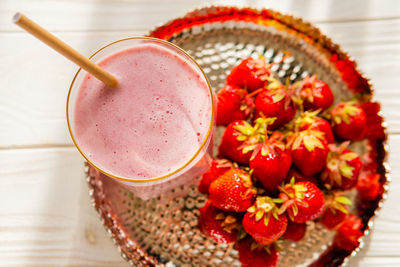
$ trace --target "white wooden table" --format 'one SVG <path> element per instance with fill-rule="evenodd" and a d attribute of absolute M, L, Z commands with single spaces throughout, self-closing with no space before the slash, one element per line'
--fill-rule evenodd
<path fill-rule="evenodd" d="M 392 182 L 389 197 L 362 252 L 350 262 L 349 266 L 400 266 L 400 63 L 400 2 L 395 0 L 358 0 L 326 1 L 316 0 L 304 1 L 286 0 L 272 1 L 250 0 L 246 1 L 152 0 L 0 0 L 0 251 L 0 266 L 127 266 L 103 228 L 91 204 L 83 172 L 83 159 L 74 147 L 68 133 L 65 117 L 65 104 L 68 87 L 77 68 L 72 64 L 11 23 L 11 18 L 15 11 L 21 11 L 47 28 L 86 55 L 114 40 L 134 35 L 144 35 L 152 28 L 198 7 L 211 4 L 223 4 L 273 8 L 280 11 L 302 17 L 316 24 L 354 57 L 375 86 L 377 100 L 381 102 L 389 127 L 390 163 L 392 167 Z"/>

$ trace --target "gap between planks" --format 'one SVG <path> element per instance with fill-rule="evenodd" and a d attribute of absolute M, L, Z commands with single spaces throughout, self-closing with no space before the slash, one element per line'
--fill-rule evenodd
<path fill-rule="evenodd" d="M 43 149 L 62 148 L 72 148 L 76 146 L 73 144 L 33 144 L 31 145 L 18 145 L 4 146 L 0 146 L 0 150 L 12 150 L 37 149 Z M 400 136 L 400 132 L 392 132 L 388 133 L 388 138 L 389 140 L 392 136 L 395 137 Z"/>
<path fill-rule="evenodd" d="M 1 147 L 0 145 L 0 150 L 14 150 L 33 149 L 38 149 L 57 148 L 69 148 L 76 147 L 72 144 L 33 144 L 31 145 L 17 145 L 5 146 Z"/>

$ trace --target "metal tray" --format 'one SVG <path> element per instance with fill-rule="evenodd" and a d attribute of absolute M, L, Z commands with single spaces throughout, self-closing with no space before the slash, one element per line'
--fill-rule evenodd
<path fill-rule="evenodd" d="M 283 51 L 290 51 L 291 57 L 286 59 L 281 63 L 273 66 L 276 75 L 283 80 L 288 77 L 293 82 L 307 74 L 315 74 L 330 85 L 335 95 L 335 99 L 349 99 L 355 96 L 370 101 L 372 96 L 371 86 L 366 78 L 357 70 L 355 65 L 341 49 L 315 27 L 301 19 L 270 10 L 256 10 L 248 8 L 220 7 L 213 6 L 195 10 L 184 17 L 173 20 L 153 30 L 150 35 L 159 38 L 168 40 L 180 46 L 193 56 L 203 68 L 209 79 L 214 90 L 218 91 L 225 83 L 225 78 L 230 69 L 242 59 L 251 56 L 263 55 L 269 62 L 278 61 L 283 55 Z M 101 220 L 120 251 L 123 258 L 133 266 L 240 266 L 238 254 L 233 245 L 218 244 L 202 235 L 197 228 L 198 209 L 204 205 L 206 197 L 197 191 L 196 183 L 199 179 L 194 177 L 194 183 L 177 189 L 173 192 L 144 202 L 116 182 L 87 165 L 88 182 L 95 209 L 99 212 Z M 299 242 L 279 241 L 283 249 L 278 266 L 307 266 L 321 262 L 326 266 L 340 266 L 345 264 L 351 256 L 355 255 L 363 245 L 362 238 L 359 246 L 352 253 L 335 249 L 331 244 L 335 233 L 322 227 L 319 223 L 309 222 L 305 238 Z M 352 144 L 352 149 L 373 161 L 373 166 L 380 175 L 381 191 L 376 200 L 355 206 L 353 211 L 362 218 L 365 226 L 364 235 L 368 234 L 374 218 L 386 197 L 389 181 L 386 160 L 386 139 L 385 126 L 381 119 L 382 135 Z M 215 143 L 217 146 L 224 128 L 218 127 Z M 189 192 L 186 196 L 172 197 L 180 192 Z M 354 199 L 357 193 L 354 189 L 349 196 Z M 344 75 L 343 71 L 349 72 L 354 76 Z"/>

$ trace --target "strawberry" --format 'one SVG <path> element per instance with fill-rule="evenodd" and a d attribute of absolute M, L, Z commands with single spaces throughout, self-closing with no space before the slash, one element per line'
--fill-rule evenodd
<path fill-rule="evenodd" d="M 346 141 L 337 147 L 333 144 L 329 145 L 330 152 L 328 154 L 326 167 L 324 171 L 321 175 L 321 179 L 324 183 L 327 188 L 337 188 L 341 189 L 346 190 L 350 189 L 356 186 L 358 177 L 362 166 L 362 162 L 359 156 L 355 153 L 350 150 L 346 149 L 350 141 Z"/>
<path fill-rule="evenodd" d="M 304 176 L 312 176 L 320 172 L 325 168 L 326 164 L 326 160 L 328 153 L 328 143 L 324 137 L 324 133 L 320 131 L 309 129 L 292 134 L 290 137 L 289 135 L 288 146 L 291 150 L 291 153 L 294 164 L 301 172 Z"/>
<path fill-rule="evenodd" d="M 231 243 L 236 241 L 238 232 L 239 224 L 237 219 L 233 214 L 228 214 L 218 209 L 213 206 L 210 200 L 208 200 L 205 205 L 199 209 L 200 214 L 199 219 L 199 228 L 202 233 L 219 243 Z"/>
<path fill-rule="evenodd" d="M 316 74 L 310 77 L 305 77 L 303 81 L 293 84 L 299 91 L 300 96 L 303 101 L 304 108 L 307 110 L 311 109 L 312 110 L 324 110 L 328 108 L 333 104 L 334 98 L 333 94 L 329 86 L 324 82 L 316 78 Z"/>
<path fill-rule="evenodd" d="M 302 174 L 295 169 L 293 168 L 291 169 L 290 169 L 285 180 L 285 183 L 290 183 L 291 180 L 294 176 L 295 180 L 295 181 L 300 182 L 305 181 L 310 182 L 316 185 L 318 185 L 318 183 L 317 179 L 313 176 L 307 177 Z"/>
<path fill-rule="evenodd" d="M 278 209 L 273 201 L 270 197 L 264 196 L 262 197 L 257 197 L 254 205 L 247 209 L 247 213 L 243 216 L 242 224 L 245 231 L 251 235 L 256 242 L 260 244 L 265 245 L 271 244 L 284 234 L 287 226 L 287 217 L 283 214 L 278 215 Z"/>
<path fill-rule="evenodd" d="M 252 187 L 252 183 L 250 175 L 242 169 L 232 168 L 219 177 L 210 184 L 209 191 L 209 198 L 214 206 L 222 210 L 226 211 L 243 212 L 247 210 L 253 203 L 256 195 Z"/>
<path fill-rule="evenodd" d="M 261 91 L 256 97 L 254 101 L 255 107 L 255 114 L 256 118 L 264 116 L 265 117 L 275 117 L 276 119 L 274 123 L 270 127 L 271 129 L 275 129 L 280 127 L 292 120 L 294 117 L 296 112 L 296 108 L 294 105 L 290 94 L 285 86 L 277 80 L 272 78 L 269 78 L 270 83 L 266 87 L 266 89 Z"/>
<path fill-rule="evenodd" d="M 324 196 L 322 192 L 317 186 L 312 183 L 308 182 L 296 182 L 292 178 L 291 183 L 279 188 L 281 192 L 279 195 L 282 203 L 283 203 L 279 211 L 280 214 L 287 212 L 289 218 L 294 222 L 299 223 L 303 223 L 312 220 L 316 219 L 322 215 L 324 211 L 325 207 L 325 201 Z"/>
<path fill-rule="evenodd" d="M 209 187 L 212 181 L 213 181 L 228 170 L 232 168 L 232 164 L 229 160 L 225 159 L 214 159 L 211 163 L 211 165 L 207 172 L 202 175 L 202 178 L 199 184 L 198 188 L 200 192 L 204 194 L 208 194 Z"/>
<path fill-rule="evenodd" d="M 366 122 L 368 126 L 368 130 L 365 134 L 365 138 L 372 139 L 384 139 L 386 135 L 385 134 L 385 129 L 382 124 L 383 124 L 383 118 L 379 115 L 381 108 L 379 103 L 373 102 L 366 102 L 359 106 L 361 107 L 366 115 Z"/>
<path fill-rule="evenodd" d="M 351 205 L 352 203 L 347 197 L 343 196 L 343 192 L 334 192 L 334 193 L 326 197 L 326 208 L 325 212 L 320 221 L 326 228 L 330 229 L 334 229 L 338 227 L 344 220 L 347 216 L 348 212 L 348 205 Z"/>
<path fill-rule="evenodd" d="M 245 121 L 234 121 L 227 126 L 223 135 L 219 148 L 219 155 L 222 157 L 226 157 L 232 160 L 242 164 L 246 164 L 248 163 L 252 153 L 248 152 L 251 151 L 245 148 L 258 143 L 260 138 L 258 131 L 247 122 Z"/>
<path fill-rule="evenodd" d="M 264 143 L 257 144 L 259 145 L 255 148 L 249 161 L 249 166 L 253 171 L 254 176 L 262 183 L 263 187 L 269 191 L 274 191 L 279 183 L 285 179 L 288 172 L 292 163 L 292 159 L 291 157 L 290 150 L 286 149 L 285 145 L 282 141 L 284 135 L 278 132 L 274 132 L 270 138 L 265 140 Z"/>
<path fill-rule="evenodd" d="M 363 139 L 365 135 L 367 126 L 366 119 L 366 115 L 363 109 L 357 106 L 355 102 L 351 101 L 349 102 L 344 102 L 340 103 L 333 108 L 331 112 L 333 126 L 333 130 L 335 135 L 342 139 L 347 140 L 355 141 Z"/>
<path fill-rule="evenodd" d="M 233 121 L 238 120 L 246 120 L 250 115 L 252 110 L 253 104 L 252 98 L 247 96 L 248 94 L 246 90 L 232 85 L 225 85 L 217 94 L 217 108 L 216 125 L 226 125 Z"/>
<path fill-rule="evenodd" d="M 333 134 L 332 129 L 329 122 L 322 118 L 317 116 L 319 112 L 320 111 L 315 111 L 311 112 L 309 111 L 303 113 L 298 117 L 296 118 L 295 123 L 295 127 L 298 127 L 300 131 L 306 130 L 309 129 L 321 131 L 323 134 L 324 132 L 324 137 L 328 143 L 334 143 L 334 138 Z"/>
<path fill-rule="evenodd" d="M 239 258 L 242 267 L 274 267 L 278 265 L 279 257 L 279 251 L 273 246 L 267 246 L 259 245 L 251 239 L 242 239 L 237 244 L 237 249 L 239 253 Z"/>
<path fill-rule="evenodd" d="M 361 231 L 363 224 L 360 218 L 353 214 L 349 214 L 347 218 L 343 221 L 341 225 L 338 229 L 334 241 L 334 245 L 339 248 L 350 252 L 359 246 L 360 242 L 359 241 L 360 237 L 363 236 L 363 232 Z"/>
<path fill-rule="evenodd" d="M 305 235 L 307 227 L 308 226 L 304 223 L 296 223 L 289 221 L 285 232 L 282 237 L 289 240 L 294 241 L 296 242 L 301 240 Z"/>
<path fill-rule="evenodd" d="M 371 201 L 376 200 L 377 197 L 380 191 L 380 182 L 379 184 L 380 175 L 376 173 L 362 173 L 359 177 L 357 185 L 358 194 L 357 196 L 361 201 L 362 202 L 367 201 Z"/>
<path fill-rule="evenodd" d="M 227 77 L 227 84 L 247 89 L 250 92 L 264 87 L 268 83 L 267 79 L 271 74 L 270 65 L 263 59 L 255 59 L 250 57 L 243 60 L 237 65 L 233 67 Z"/>

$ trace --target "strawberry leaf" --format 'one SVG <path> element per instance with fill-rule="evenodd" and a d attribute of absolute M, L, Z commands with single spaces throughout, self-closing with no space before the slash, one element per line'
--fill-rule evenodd
<path fill-rule="evenodd" d="M 247 140 L 248 137 L 245 135 L 240 134 L 242 135 L 238 135 L 236 139 L 239 141 L 243 141 Z"/>
<path fill-rule="evenodd" d="M 275 103 L 279 102 L 283 100 L 285 96 L 282 92 L 279 92 L 275 93 L 272 97 L 273 103 Z"/>
<path fill-rule="evenodd" d="M 252 206 L 248 208 L 247 211 L 251 213 L 254 213 L 256 209 L 256 207 L 254 206 Z"/>
<path fill-rule="evenodd" d="M 265 213 L 264 210 L 261 209 L 257 211 L 255 218 L 256 221 L 258 221 L 263 217 Z"/>
<path fill-rule="evenodd" d="M 346 161 L 350 161 L 358 157 L 358 155 L 356 153 L 352 152 L 347 152 L 349 153 L 345 153 L 341 155 L 341 159 Z"/>
<path fill-rule="evenodd" d="M 314 136 L 306 135 L 303 137 L 303 141 L 304 145 L 309 152 L 313 151 L 316 147 L 323 148 L 323 146 L 320 140 Z"/>
<path fill-rule="evenodd" d="M 244 238 L 247 234 L 243 227 L 240 227 L 238 234 L 238 239 L 240 240 Z"/>
<path fill-rule="evenodd" d="M 225 219 L 225 220 L 224 222 L 228 224 L 231 224 L 236 222 L 237 221 L 235 217 L 231 215 L 228 215 Z"/>
<path fill-rule="evenodd" d="M 293 215 L 296 216 L 297 216 L 298 212 L 298 208 L 295 202 L 292 207 Z"/>
<path fill-rule="evenodd" d="M 336 201 L 342 204 L 348 205 L 352 205 L 352 201 L 348 198 L 343 196 L 338 196 L 340 197 L 336 197 L 335 200 Z"/>
<path fill-rule="evenodd" d="M 275 198 L 274 200 L 273 198 L 273 202 L 277 204 L 280 204 L 284 202 L 283 200 L 279 198 Z"/>
<path fill-rule="evenodd" d="M 261 154 L 262 156 L 266 156 L 270 153 L 269 150 L 268 146 L 262 146 L 261 150 Z"/>
<path fill-rule="evenodd" d="M 292 150 L 295 150 L 299 148 L 302 142 L 302 140 L 301 136 L 297 136 L 294 141 L 292 148 Z"/>
<path fill-rule="evenodd" d="M 251 151 L 255 149 L 257 146 L 258 145 L 251 145 L 247 146 L 242 149 L 242 153 L 245 154 L 246 154 Z"/>
<path fill-rule="evenodd" d="M 341 164 L 339 168 L 341 175 L 347 178 L 351 178 L 353 176 L 353 172 L 354 168 L 349 165 L 345 163 L 343 164 Z"/>
<path fill-rule="evenodd" d="M 267 226 L 268 226 L 270 217 L 270 213 L 269 212 L 267 216 L 264 216 L 264 225 Z"/>
<path fill-rule="evenodd" d="M 335 208 L 340 211 L 346 214 L 348 214 L 348 211 L 345 206 L 341 205 L 337 205 Z"/>
<path fill-rule="evenodd" d="M 217 220 L 221 220 L 225 219 L 225 215 L 226 216 L 224 213 L 220 213 L 216 215 L 215 219 Z"/>

